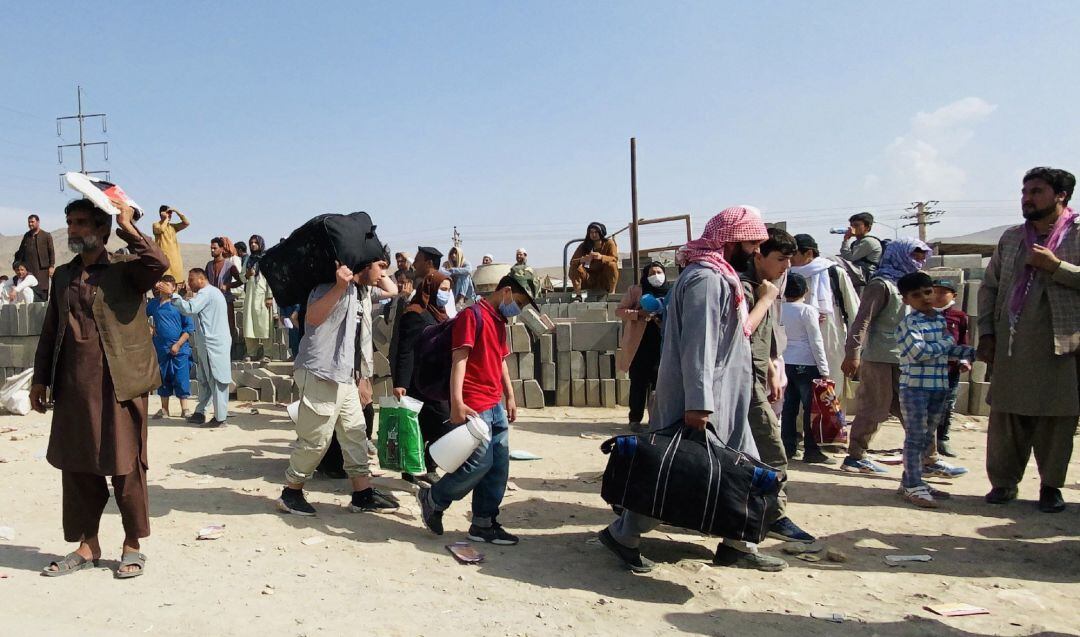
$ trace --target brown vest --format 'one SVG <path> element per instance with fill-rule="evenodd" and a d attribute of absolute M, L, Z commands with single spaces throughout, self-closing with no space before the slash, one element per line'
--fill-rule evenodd
<path fill-rule="evenodd" d="M 116 398 L 120 403 L 147 394 L 161 385 L 160 373 L 145 310 L 145 294 L 138 292 L 126 281 L 126 270 L 131 267 L 141 267 L 134 255 L 110 255 L 110 263 L 100 275 L 92 309 L 114 387 Z M 55 367 L 66 330 L 69 310 L 66 291 L 71 279 L 71 263 L 58 266 L 53 278 L 60 319 L 53 354 L 53 378 L 55 378 Z"/>

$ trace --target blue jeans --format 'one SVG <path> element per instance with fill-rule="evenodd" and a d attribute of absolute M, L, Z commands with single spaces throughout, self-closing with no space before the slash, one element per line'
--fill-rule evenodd
<path fill-rule="evenodd" d="M 902 486 L 910 488 L 924 484 L 922 477 L 922 471 L 925 461 L 926 452 L 945 416 L 949 390 L 929 390 L 900 386 L 899 397 L 904 419 L 903 423 L 905 431 L 903 450 L 903 462 L 904 470 L 902 478 Z"/>
<path fill-rule="evenodd" d="M 805 452 L 820 450 L 811 430 L 811 416 L 813 396 L 813 381 L 821 377 L 816 366 L 796 365 L 787 364 L 784 369 L 788 379 L 788 384 L 784 397 L 781 420 L 781 438 L 788 458 L 793 457 L 797 450 L 799 427 L 797 423 L 800 407 L 803 413 L 802 427 Z"/>
<path fill-rule="evenodd" d="M 509 473 L 509 452 L 508 439 L 509 425 L 504 407 L 500 403 L 479 415 L 491 428 L 491 443 L 482 443 L 465 462 L 462 466 L 452 473 L 444 476 L 432 487 L 429 496 L 436 510 L 444 511 L 455 501 L 463 499 L 471 490 L 472 496 L 473 525 L 484 527 L 490 527 L 499 513 L 499 507 L 504 496 Z"/>

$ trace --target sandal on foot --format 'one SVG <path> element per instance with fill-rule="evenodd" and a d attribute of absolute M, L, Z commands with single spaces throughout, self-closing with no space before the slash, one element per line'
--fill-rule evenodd
<path fill-rule="evenodd" d="M 88 559 L 84 557 L 76 552 L 72 552 L 60 560 L 52 562 L 46 568 L 42 570 L 42 575 L 50 577 L 57 577 L 67 575 L 80 570 L 93 567 L 97 567 L 99 563 L 99 558 Z M 57 570 L 50 570 L 54 565 Z"/>
<path fill-rule="evenodd" d="M 143 575 L 147 558 L 145 554 L 135 551 L 124 553 L 121 558 L 120 565 L 115 573 L 115 579 L 125 579 L 137 577 Z M 120 570 L 125 566 L 137 566 L 138 569 L 125 572 Z"/>

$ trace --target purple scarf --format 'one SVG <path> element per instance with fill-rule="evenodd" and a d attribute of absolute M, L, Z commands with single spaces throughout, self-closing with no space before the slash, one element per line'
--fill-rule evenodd
<path fill-rule="evenodd" d="M 1037 271 L 1035 267 L 1026 264 L 1021 275 L 1016 278 L 1012 291 L 1008 306 L 1010 329 L 1014 330 L 1024 307 Z M 1066 208 L 1056 221 L 1044 246 L 1053 252 L 1058 250 L 1067 232 L 1079 215 L 1070 208 Z M 1038 239 L 1033 222 L 1027 221 L 1024 225 L 1025 232 L 1022 255 L 1026 258 L 1031 252 Z"/>

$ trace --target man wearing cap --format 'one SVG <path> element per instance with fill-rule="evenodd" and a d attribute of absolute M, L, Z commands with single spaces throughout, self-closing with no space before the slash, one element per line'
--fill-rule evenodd
<path fill-rule="evenodd" d="M 141 576 L 147 559 L 140 551 L 140 539 L 150 535 L 146 476 L 148 392 L 160 385 L 160 373 L 145 316 L 145 296 L 170 266 L 162 250 L 134 226 L 134 209 L 114 199 L 113 203 L 119 210 L 117 236 L 126 242 L 132 254 L 118 257 L 105 248 L 114 218 L 86 199 L 78 199 L 65 206 L 69 247 L 77 256 L 55 270 L 54 293 L 50 298 L 36 353 L 30 398 L 33 409 L 45 414 L 47 389 L 51 387 L 55 406 L 46 459 L 62 472 L 64 540 L 79 543 L 77 550 L 51 563 L 43 572 L 48 576 L 62 576 L 97 564 L 102 552 L 98 537 L 101 516 L 110 496 L 105 477 L 111 477 L 112 491 L 120 512 L 125 535 L 117 578 Z"/>
<path fill-rule="evenodd" d="M 510 353 L 506 338 L 506 327 L 509 319 L 519 315 L 526 304 L 538 309 L 534 300 L 536 292 L 533 280 L 508 274 L 502 278 L 493 292 L 462 311 L 452 326 L 452 358 L 450 380 L 451 426 L 463 426 L 469 418 L 478 418 L 488 425 L 491 442 L 484 441 L 457 470 L 446 475 L 431 487 L 421 487 L 417 496 L 425 526 L 438 536 L 443 534 L 443 512 L 454 502 L 472 492 L 472 522 L 467 535 L 471 541 L 507 545 L 518 544 L 518 538 L 505 530 L 496 520 L 509 476 L 508 425 L 516 420 L 517 408 L 505 359 Z"/>
<path fill-rule="evenodd" d="M 836 263 L 821 256 L 817 241 L 809 234 L 798 234 L 794 236 L 797 246 L 797 252 L 792 258 L 791 272 L 802 275 L 807 281 L 808 287 L 805 303 L 818 311 L 829 370 L 839 370 L 845 356 L 844 346 L 849 328 L 859 309 L 859 296 L 846 271 Z M 844 395 L 844 388 L 847 378 L 841 374 L 834 374 L 838 395 Z"/>
<path fill-rule="evenodd" d="M 668 294 L 661 361 L 656 388 L 656 407 L 650 425 L 662 427 L 682 422 L 691 429 L 703 432 L 709 425 L 727 446 L 758 459 L 759 453 L 748 421 L 754 381 L 750 340 L 751 332 L 744 290 L 737 271 L 748 267 L 758 246 L 769 237 L 758 210 L 749 206 L 736 206 L 724 210 L 709 221 L 700 239 L 685 244 L 675 259 L 684 270 Z M 599 533 L 600 541 L 636 573 L 650 572 L 656 565 L 639 553 L 640 536 L 658 527 L 660 521 L 636 512 L 624 511 L 618 519 Z M 718 545 L 713 564 L 777 572 L 787 567 L 785 560 L 757 552 L 757 545 L 725 539 Z"/>
<path fill-rule="evenodd" d="M 519 274 L 524 275 L 530 278 L 535 278 L 535 272 L 527 263 L 528 254 L 525 248 L 519 248 L 516 252 L 516 260 L 515 264 L 511 269 L 511 274 Z"/>
<path fill-rule="evenodd" d="M 490 265 L 494 264 L 494 256 L 491 254 L 483 254 L 481 265 L 483 266 Z"/>
<path fill-rule="evenodd" d="M 417 254 L 413 263 L 414 281 L 418 286 L 429 273 L 438 270 L 443 256 L 441 252 L 435 248 L 422 246 L 417 248 Z"/>

